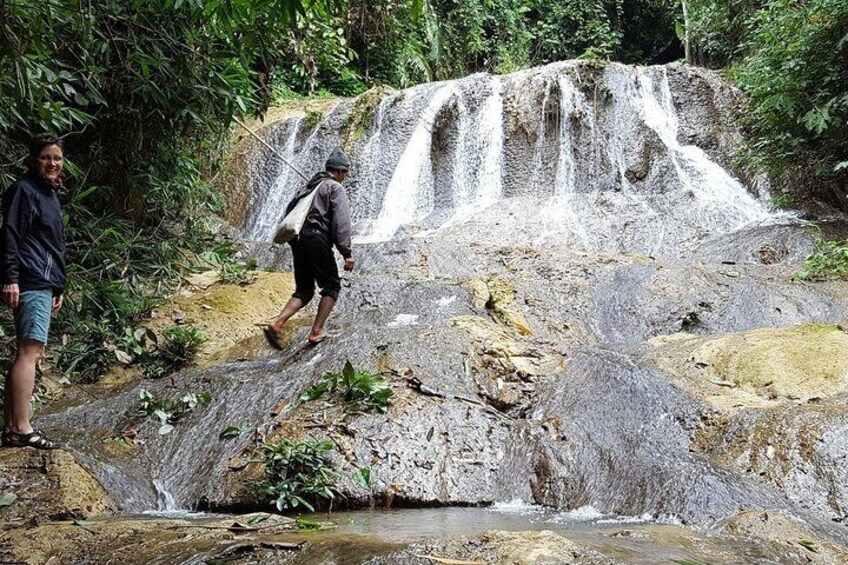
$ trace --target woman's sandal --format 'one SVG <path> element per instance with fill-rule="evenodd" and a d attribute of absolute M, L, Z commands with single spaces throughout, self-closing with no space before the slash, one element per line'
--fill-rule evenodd
<path fill-rule="evenodd" d="M 37 430 L 27 433 L 16 432 L 12 430 L 7 430 L 3 432 L 3 447 L 32 447 L 36 449 L 49 450 L 61 448 L 61 443 L 47 438 L 43 431 Z"/>

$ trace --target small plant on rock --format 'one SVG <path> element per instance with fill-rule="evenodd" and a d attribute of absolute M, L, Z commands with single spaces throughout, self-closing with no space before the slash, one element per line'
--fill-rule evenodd
<path fill-rule="evenodd" d="M 333 448 L 333 443 L 328 440 L 317 440 L 308 437 L 296 442 L 283 439 L 276 443 L 267 443 L 261 447 L 261 459 L 265 467 L 265 479 L 254 483 L 253 489 L 256 496 L 270 501 L 280 511 L 302 507 L 314 512 L 314 506 L 320 499 L 331 501 L 335 498 L 335 484 L 339 475 L 332 465 L 329 456 Z"/>
<path fill-rule="evenodd" d="M 198 328 L 189 325 L 185 326 L 171 326 L 163 329 L 161 341 L 151 329 L 141 328 L 134 330 L 127 327 L 114 353 L 116 358 L 125 365 L 138 364 L 143 368 L 145 376 L 152 378 L 159 378 L 189 366 L 196 356 L 204 340 Z"/>
<path fill-rule="evenodd" d="M 159 364 L 163 367 L 166 373 L 177 371 L 186 367 L 194 360 L 204 340 L 198 329 L 194 326 L 172 326 L 161 331 L 165 341 L 160 347 L 158 357 Z"/>
<path fill-rule="evenodd" d="M 814 252 L 806 259 L 804 268 L 794 275 L 797 280 L 813 281 L 848 277 L 848 241 L 831 241 L 820 238 L 816 242 Z"/>
<path fill-rule="evenodd" d="M 385 379 L 367 371 L 356 371 L 349 360 L 347 360 L 341 373 L 325 373 L 319 382 L 305 391 L 301 397 L 302 401 L 311 401 L 319 399 L 326 393 L 340 395 L 346 406 L 346 411 L 376 411 L 385 413 L 389 407 L 392 391 Z"/>
<path fill-rule="evenodd" d="M 231 242 L 227 241 L 220 244 L 210 251 L 206 251 L 199 254 L 199 258 L 218 269 L 221 282 L 225 284 L 240 284 L 249 282 L 248 277 L 248 273 L 256 269 L 257 265 L 255 258 L 249 258 L 245 261 L 239 261 L 235 259 L 236 251 Z"/>
<path fill-rule="evenodd" d="M 145 389 L 140 389 L 138 398 L 133 403 L 128 411 L 129 419 L 138 419 L 156 415 L 160 422 L 159 435 L 165 435 L 173 431 L 174 425 L 191 412 L 199 405 L 207 405 L 211 403 L 212 397 L 208 392 L 200 394 L 188 393 L 181 397 L 172 399 L 158 398 Z"/>

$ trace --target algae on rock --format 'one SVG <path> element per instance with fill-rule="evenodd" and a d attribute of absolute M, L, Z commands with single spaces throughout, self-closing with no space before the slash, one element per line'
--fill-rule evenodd
<path fill-rule="evenodd" d="M 741 406 L 764 407 L 777 404 L 778 400 L 807 400 L 815 398 L 828 398 L 848 391 L 848 334 L 836 325 L 808 324 L 788 328 L 768 328 L 711 337 L 699 337 L 683 335 L 661 337 L 650 341 L 657 349 L 651 353 L 658 366 L 674 377 L 683 388 L 722 408 Z"/>

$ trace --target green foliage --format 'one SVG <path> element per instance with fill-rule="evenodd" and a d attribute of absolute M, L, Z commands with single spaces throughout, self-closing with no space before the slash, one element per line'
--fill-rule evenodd
<path fill-rule="evenodd" d="M 848 274 L 848 240 L 842 241 L 825 240 L 820 237 L 816 242 L 814 252 L 806 260 L 804 268 L 794 275 L 797 280 L 817 281 L 838 278 L 845 278 Z"/>
<path fill-rule="evenodd" d="M 345 404 L 346 411 L 369 411 L 386 412 L 390 404 L 390 399 L 392 392 L 386 380 L 368 371 L 358 371 L 354 369 L 351 363 L 347 360 L 341 373 L 325 373 L 319 382 L 303 393 L 301 397 L 301 401 L 313 401 L 319 399 L 326 393 L 339 395 Z"/>
<path fill-rule="evenodd" d="M 790 206 L 794 204 L 795 200 L 792 195 L 788 194 L 779 194 L 771 198 L 771 203 L 773 207 L 778 208 L 785 208 Z"/>
<path fill-rule="evenodd" d="M 848 160 L 848 65 L 844 64 L 848 56 L 848 3 L 840 0 L 812 0 L 805 2 L 790 0 L 772 0 L 749 21 L 753 30 L 744 45 L 747 54 L 734 73 L 735 78 L 751 99 L 744 117 L 753 134 L 752 156 L 754 163 L 776 172 L 783 171 L 800 161 L 810 163 L 813 171 L 824 176 L 841 175 L 843 180 L 848 179 L 848 172 L 838 168 L 841 162 Z"/>
<path fill-rule="evenodd" d="M 729 0 L 694 0 L 691 4 L 691 30 L 702 60 L 714 64 L 732 64 L 730 76 L 748 96 L 748 103 L 742 115 L 751 142 L 742 159 L 747 166 L 767 171 L 779 178 L 783 175 L 796 178 L 815 177 L 820 186 L 842 188 L 835 200 L 844 205 L 848 168 L 848 64 L 848 4 L 842 0 Z"/>
<path fill-rule="evenodd" d="M 534 3 L 534 9 L 539 14 L 532 33 L 537 38 L 536 49 L 539 58 L 545 62 L 577 57 L 593 59 L 608 59 L 613 56 L 622 39 L 622 30 L 615 25 L 623 16 L 623 3 L 619 0 L 594 0 L 590 1 L 572 0 L 541 0 Z"/>
<path fill-rule="evenodd" d="M 351 476 L 351 478 L 354 483 L 362 488 L 370 490 L 371 486 L 371 472 L 370 468 L 357 468 Z"/>
<path fill-rule="evenodd" d="M 286 77 L 297 88 L 312 95 L 318 89 L 319 77 L 323 78 L 321 84 L 343 95 L 354 95 L 364 90 L 364 86 L 354 69 L 347 66 L 357 54 L 348 48 L 342 15 L 330 12 L 320 2 L 307 6 L 304 17 L 296 20 L 287 35 L 288 39 L 285 49 L 288 63 Z"/>
<path fill-rule="evenodd" d="M 161 343 L 156 333 L 146 328 L 131 329 L 127 327 L 114 352 L 116 359 L 121 363 L 128 365 L 136 363 L 142 367 L 146 376 L 150 378 L 159 378 L 180 370 L 190 365 L 196 356 L 204 340 L 196 326 L 171 326 L 163 329 Z"/>
<path fill-rule="evenodd" d="M 239 436 L 243 433 L 250 432 L 254 427 L 248 424 L 244 424 L 240 426 L 228 426 L 221 431 L 219 435 L 219 439 L 224 440 L 233 439 Z"/>
<path fill-rule="evenodd" d="M 190 326 L 172 326 L 163 330 L 162 334 L 165 339 L 158 352 L 158 360 L 165 373 L 176 371 L 186 367 L 194 360 L 204 340 L 196 327 Z"/>
<path fill-rule="evenodd" d="M 265 467 L 265 478 L 252 485 L 255 495 L 269 501 L 280 511 L 302 507 L 314 512 L 318 500 L 332 501 L 335 496 L 335 485 L 339 476 L 333 467 L 329 457 L 334 444 L 327 440 L 319 441 L 308 437 L 295 443 L 284 438 L 276 443 L 267 443 L 261 447 L 260 455 Z"/>
<path fill-rule="evenodd" d="M 217 245 L 211 250 L 200 252 L 197 258 L 219 269 L 221 282 L 228 284 L 238 284 L 246 281 L 248 277 L 248 272 L 256 269 L 257 264 L 255 258 L 250 258 L 245 261 L 234 261 L 235 251 L 231 241 L 225 241 Z"/>
<path fill-rule="evenodd" d="M 690 33 L 700 53 L 701 62 L 717 66 L 727 65 L 745 54 L 745 43 L 752 28 L 752 17 L 767 4 L 767 0 L 689 0 Z"/>
<path fill-rule="evenodd" d="M 159 435 L 166 435 L 172 431 L 177 423 L 200 405 L 205 406 L 211 403 L 212 398 L 209 393 L 203 393 L 199 395 L 194 393 L 188 393 L 178 398 L 158 398 L 145 389 L 141 389 L 137 398 L 128 409 L 127 414 L 131 420 L 136 420 L 154 416 L 158 418 L 160 424 Z"/>
<path fill-rule="evenodd" d="M 305 2 L 298 0 L 210 0 L 203 2 L 172 0 L 131 1 L 103 0 L 55 0 L 40 2 L 4 2 L 0 40 L 5 56 L 0 59 L 0 89 L 4 99 L 0 109 L 0 127 L 13 133 L 12 139 L 22 140 L 30 130 L 68 131 L 77 127 L 86 131 L 72 138 L 84 169 L 90 166 L 90 179 L 111 193 L 103 204 L 118 204 L 137 219 L 151 212 L 140 206 L 149 187 L 144 177 L 150 165 L 161 164 L 168 174 L 158 177 L 163 183 L 177 170 L 172 163 L 158 163 L 161 154 L 178 153 L 185 140 L 197 140 L 226 129 L 234 113 L 260 109 L 267 101 L 267 77 L 284 55 L 277 38 L 286 36 L 296 26 L 307 25 L 317 13 L 324 21 L 338 4 L 334 0 Z M 4 158 L 21 154 L 17 148 L 7 145 L 0 149 Z"/>
<path fill-rule="evenodd" d="M 269 76 L 285 57 L 280 41 L 307 13 L 303 0 L 147 0 L 47 0 L 40 2 L 0 2 L 0 155 L 0 188 L 4 188 L 22 172 L 20 159 L 25 153 L 24 143 L 32 132 L 51 131 L 67 135 L 66 193 L 61 195 L 67 216 L 66 231 L 70 261 L 66 301 L 55 326 L 61 345 L 55 349 L 60 370 L 78 380 L 94 381 L 115 360 L 118 343 L 136 326 L 149 309 L 176 287 L 191 258 L 205 243 L 201 237 L 207 215 L 220 210 L 223 202 L 203 179 L 214 176 L 226 147 L 232 117 L 239 113 L 261 112 L 270 99 Z M 308 3 L 312 14 L 330 14 L 341 4 L 335 0 L 313 0 Z M 224 275 L 239 278 L 239 269 Z"/>

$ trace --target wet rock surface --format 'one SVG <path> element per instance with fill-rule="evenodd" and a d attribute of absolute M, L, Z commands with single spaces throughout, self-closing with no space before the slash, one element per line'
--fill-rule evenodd
<path fill-rule="evenodd" d="M 695 531 L 672 525 L 640 525 L 586 526 L 518 531 L 485 530 L 463 535 L 428 535 L 399 538 L 379 532 L 355 534 L 326 522 L 324 531 L 306 531 L 295 519 L 257 514 L 219 518 L 186 519 L 155 517 L 86 520 L 74 522 L 56 522 L 25 528 L 5 529 L 0 535 L 0 558 L 3 562 L 42 565 L 50 563 L 117 563 L 138 564 L 247 563 L 351 565 L 422 565 L 440 562 L 455 565 L 646 565 L 660 563 L 717 563 L 736 565 L 753 563 L 835 565 L 845 562 L 846 550 L 813 535 L 802 524 L 773 511 L 741 514 L 724 521 L 716 531 Z"/>
<path fill-rule="evenodd" d="M 186 373 L 174 382 L 147 382 L 114 396 L 44 417 L 51 427 L 64 430 L 83 460 L 109 489 L 120 492 L 125 511 L 144 510 L 161 503 L 160 489 L 173 496 L 177 506 L 257 507 L 244 484 L 260 475 L 258 463 L 249 464 L 252 444 L 265 438 L 329 437 L 337 446 L 336 462 L 345 477 L 358 468 L 369 467 L 373 475 L 370 493 L 345 479 L 340 485 L 342 504 L 419 505 L 485 504 L 517 498 L 567 509 L 590 504 L 607 513 L 671 515 L 687 523 L 705 525 L 742 509 L 777 508 L 830 520 L 834 512 L 799 499 L 710 453 L 704 438 L 738 435 L 710 401 L 709 391 L 728 388 L 698 379 L 698 362 L 719 371 L 707 380 L 744 379 L 755 383 L 752 395 L 768 405 L 768 388 L 736 366 L 744 360 L 759 370 L 755 327 L 841 320 L 847 304 L 838 297 L 843 284 L 805 285 L 790 281 L 791 265 L 674 264 L 640 256 L 592 254 L 559 249 L 476 245 L 471 263 L 462 249 L 440 240 L 392 242 L 366 249 L 330 325 L 337 336 L 315 349 L 304 345 L 309 312 L 292 321 L 291 345 L 279 353 L 245 344 L 245 360 Z M 121 472 L 104 472 L 104 450 L 74 443 L 73 427 L 106 439 L 116 434 L 114 413 L 128 408 L 140 386 L 162 395 L 210 391 L 213 403 L 189 415 L 170 436 L 158 436 L 154 422 L 139 427 L 140 444 L 127 451 L 124 459 L 107 459 Z M 319 402 L 292 403 L 326 371 L 339 371 L 344 358 L 385 375 L 395 392 L 389 413 L 341 417 L 342 405 Z M 842 331 L 833 326 L 804 326 L 773 331 L 773 342 L 790 344 L 798 336 L 798 352 L 813 345 L 841 350 Z M 820 355 L 801 355 L 793 366 L 776 360 L 785 377 L 774 388 L 784 395 L 790 386 L 801 387 L 805 371 L 816 370 L 830 395 L 839 393 L 838 366 L 826 376 L 816 364 Z M 255 432 L 227 441 L 217 437 L 226 426 L 246 424 Z M 722 337 L 719 332 L 748 330 L 739 337 Z M 675 336 L 683 327 L 693 333 L 677 342 Z M 822 328 L 824 339 L 804 328 Z M 660 335 L 660 346 L 643 343 Z M 758 293 L 769 302 L 744 298 Z M 782 348 L 763 349 L 765 358 Z"/>
<path fill-rule="evenodd" d="M 111 513 L 117 507 L 98 482 L 69 453 L 62 451 L 40 451 L 30 448 L 7 448 L 0 450 L 0 496 L 7 504 L 0 505 L 0 523 L 6 528 L 19 524 L 35 524 L 55 520 L 96 517 Z"/>

